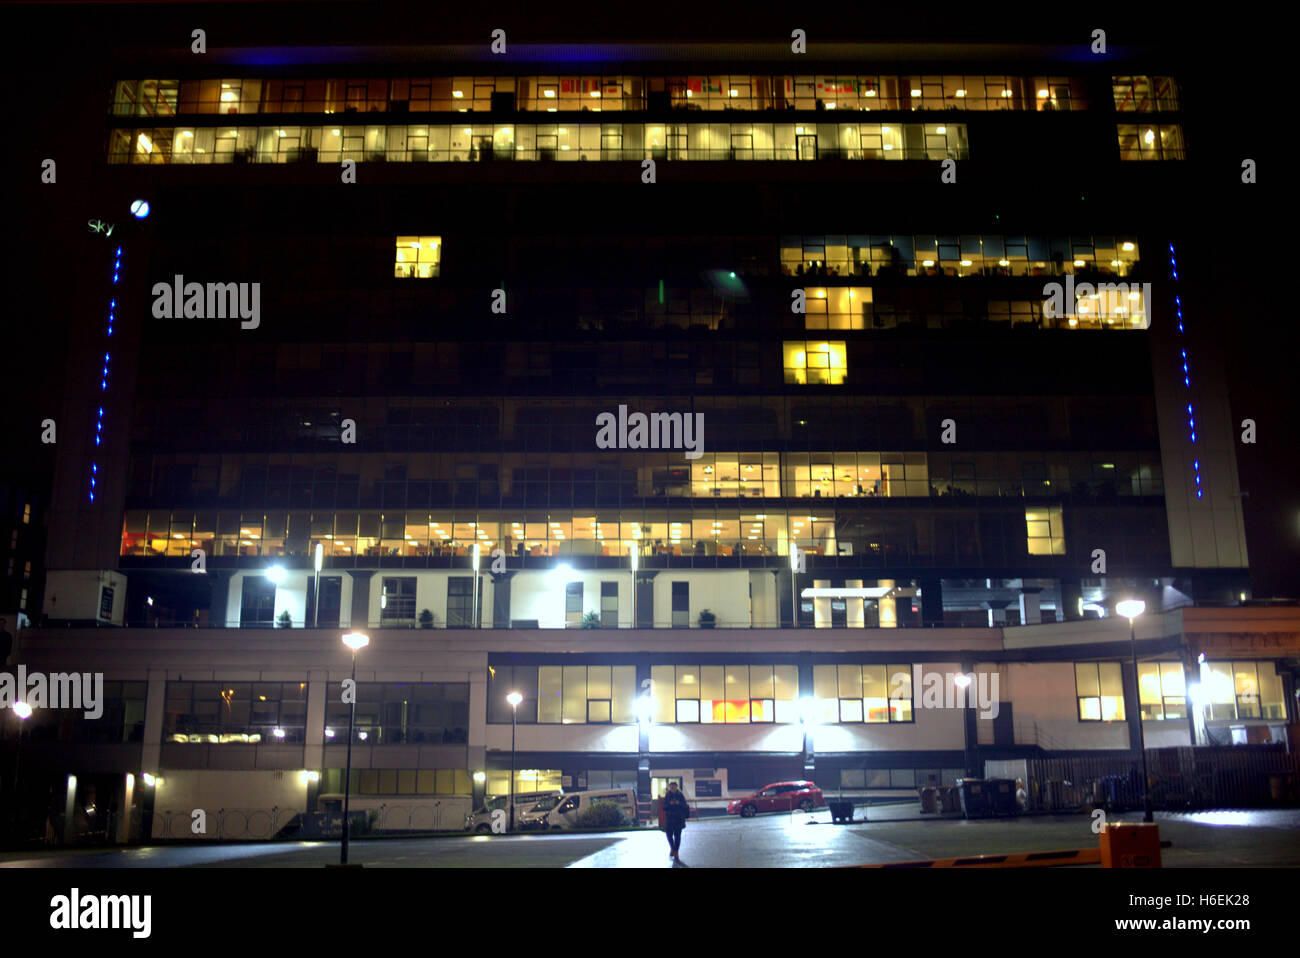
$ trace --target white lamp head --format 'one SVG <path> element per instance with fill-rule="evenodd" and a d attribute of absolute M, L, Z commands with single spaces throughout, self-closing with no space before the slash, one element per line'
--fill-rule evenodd
<path fill-rule="evenodd" d="M 286 577 L 286 570 L 281 566 L 275 565 L 266 569 L 264 573 L 265 578 L 274 584 L 278 585 L 284 582 Z"/>
<path fill-rule="evenodd" d="M 367 634 L 356 632 L 352 632 L 342 636 L 342 642 L 355 652 L 367 646 L 370 640 Z"/>
<path fill-rule="evenodd" d="M 523 700 L 523 696 L 517 692 L 512 692 L 506 696 L 509 704 L 511 704 L 512 708 L 516 708 Z"/>
<path fill-rule="evenodd" d="M 314 571 L 318 573 L 321 571 L 323 564 L 323 544 L 318 542 L 315 547 L 314 558 Z"/>
<path fill-rule="evenodd" d="M 1116 610 L 1118 614 L 1132 621 L 1143 613 L 1145 609 L 1145 604 L 1144 600 L 1136 599 L 1127 599 L 1116 604 Z"/>
<path fill-rule="evenodd" d="M 33 709 L 26 701 L 18 701 L 13 704 L 12 710 L 20 719 L 25 720 L 31 716 Z"/>

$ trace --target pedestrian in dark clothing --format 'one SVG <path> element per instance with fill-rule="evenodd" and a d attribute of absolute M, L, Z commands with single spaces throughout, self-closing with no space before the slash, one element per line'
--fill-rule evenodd
<path fill-rule="evenodd" d="M 670 848 L 670 856 L 677 860 L 681 839 L 681 835 L 690 812 L 689 804 L 675 782 L 670 782 L 666 793 L 662 800 L 662 808 L 664 815 L 664 825 Z"/>

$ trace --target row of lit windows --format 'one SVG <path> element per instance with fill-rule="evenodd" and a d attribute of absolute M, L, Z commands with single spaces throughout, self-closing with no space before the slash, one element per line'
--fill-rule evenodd
<path fill-rule="evenodd" d="M 662 515 L 633 521 L 562 517 L 543 521 L 481 522 L 433 518 L 412 524 L 412 514 L 361 514 L 360 521 L 371 534 L 333 533 L 283 536 L 285 513 L 267 515 L 263 526 L 261 514 L 245 515 L 239 531 L 217 535 L 174 523 L 169 539 L 128 531 L 123 534 L 122 555 L 190 557 L 195 548 L 214 556 L 275 557 L 307 556 L 320 544 L 324 555 L 339 557 L 468 557 L 476 544 L 482 558 L 499 548 L 509 557 L 627 556 L 634 551 L 643 556 L 787 556 L 791 541 L 803 551 L 823 555 L 851 555 L 860 550 L 877 551 L 880 544 L 867 541 L 878 529 L 880 517 L 844 519 L 842 529 L 831 509 L 815 515 L 791 512 L 683 514 L 681 520 Z M 1066 555 L 1062 506 L 1025 506 L 1023 531 L 1028 555 Z M 355 528 L 357 514 L 338 514 L 338 523 L 350 518 L 347 528 Z M 313 519 L 313 526 L 328 527 L 333 515 Z M 221 515 L 223 524 L 241 517 Z"/>
<path fill-rule="evenodd" d="M 502 466 L 497 456 L 485 455 L 465 469 L 459 469 L 453 455 L 406 466 L 373 459 L 361 463 L 364 475 L 338 476 L 334 458 L 317 461 L 315 484 L 333 487 L 340 481 L 398 488 L 433 477 L 448 494 L 453 482 L 459 492 L 467 486 L 487 497 L 518 495 L 520 486 L 571 488 L 633 498 L 678 498 L 881 497 L 1066 495 L 1073 486 L 1106 486 L 1095 491 L 1115 496 L 1160 495 L 1162 479 L 1158 458 L 1139 452 L 1028 453 L 840 452 L 702 452 L 696 460 L 685 460 L 681 453 L 617 453 L 597 471 L 595 461 L 570 462 L 567 457 L 506 456 L 504 483 L 496 478 Z M 169 485 L 186 485 L 216 471 L 172 465 L 195 457 L 158 455 L 153 460 L 160 495 Z M 127 532 L 152 538 L 167 534 L 167 510 L 155 510 L 147 527 L 145 511 L 130 510 L 124 523 Z M 295 468 L 280 464 L 271 469 L 271 482 L 313 485 L 312 457 L 306 456 Z M 226 457 L 222 471 L 231 477 L 232 488 L 219 491 L 223 496 L 239 490 L 240 457 Z M 264 460 L 249 458 L 249 480 L 265 485 L 267 469 Z M 215 515 L 201 512 L 198 527 L 214 527 Z M 177 513 L 187 535 L 194 513 Z M 354 516 L 352 529 L 313 529 L 318 534 L 332 532 L 356 534 Z M 182 470 L 189 480 L 175 484 L 168 476 Z M 225 512 L 226 532 L 233 532 L 236 518 Z"/>
<path fill-rule="evenodd" d="M 1205 720 L 1264 719 L 1286 719 L 1286 708 L 1281 678 L 1272 662 L 1241 662 L 1212 661 L 1200 663 L 1199 671 L 1200 691 L 1193 703 L 1203 706 Z M 1079 720 L 1084 721 L 1124 721 L 1126 717 L 1120 662 L 1076 663 L 1075 670 Z M 1185 719 L 1187 715 L 1187 688 L 1182 664 L 1175 662 L 1138 664 L 1139 698 L 1142 716 L 1146 720 Z"/>
<path fill-rule="evenodd" d="M 1109 235 L 1058 236 L 982 234 L 783 235 L 780 240 L 780 261 L 783 275 L 811 277 L 850 277 L 876 275 L 953 275 L 1049 276 L 1085 272 L 1128 276 L 1141 259 L 1135 238 Z"/>
<path fill-rule="evenodd" d="M 1046 111 L 1087 109 L 1086 95 L 1082 79 L 1056 76 L 956 75 L 808 75 L 786 76 L 716 74 L 651 77 L 622 75 L 473 77 L 268 79 L 240 78 L 191 80 L 157 79 L 119 81 L 115 86 L 111 114 L 121 116 L 226 115 L 268 113 L 405 113 L 506 110 L 535 111 L 638 111 L 656 105 L 656 93 L 675 109 L 722 110 L 1001 110 Z M 1146 77 L 1118 77 L 1114 82 L 1117 109 L 1139 109 L 1151 99 L 1150 82 Z M 1168 104 L 1174 93 L 1169 78 L 1155 78 L 1160 83 L 1157 103 Z"/>
<path fill-rule="evenodd" d="M 1053 298 L 1029 300 L 999 298 L 983 300 L 984 312 L 979 313 L 977 303 L 968 297 L 936 303 L 933 310 L 900 309 L 894 299 L 877 301 L 871 287 L 809 287 L 805 289 L 806 301 L 804 328 L 810 331 L 857 331 L 895 328 L 904 323 L 922 323 L 928 328 L 941 328 L 963 322 L 1008 323 L 1045 329 L 1114 330 L 1118 329 L 1137 330 L 1149 328 L 1145 288 L 1138 283 L 1092 283 L 1093 291 L 1076 290 L 1072 309 L 1063 301 L 1058 315 L 1058 305 Z M 791 362 L 786 361 L 786 383 L 801 383 L 806 380 L 790 377 Z M 699 325 L 698 316 L 668 318 L 679 319 Z"/>
<path fill-rule="evenodd" d="M 897 124 L 819 123 L 811 125 L 747 123 L 686 124 L 597 123 L 524 125 L 494 124 L 467 126 L 428 125 L 333 127 L 218 127 L 117 129 L 110 132 L 108 162 L 166 164 L 341 162 L 427 162 L 537 160 L 640 161 L 647 158 L 674 160 L 923 160 L 966 159 L 969 155 L 966 126 L 958 124 Z"/>

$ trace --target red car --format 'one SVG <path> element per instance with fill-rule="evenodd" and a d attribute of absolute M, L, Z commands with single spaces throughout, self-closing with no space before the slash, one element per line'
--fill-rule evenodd
<path fill-rule="evenodd" d="M 815 783 L 808 781 L 792 781 L 768 785 L 750 795 L 729 801 L 727 808 L 728 814 L 738 814 L 743 817 L 752 817 L 761 812 L 787 812 L 798 809 L 808 812 L 825 804 L 821 790 Z"/>

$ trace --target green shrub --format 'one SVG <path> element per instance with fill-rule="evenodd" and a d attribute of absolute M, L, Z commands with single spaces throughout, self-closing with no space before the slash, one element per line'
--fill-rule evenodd
<path fill-rule="evenodd" d="M 618 804 L 607 802 L 595 802 L 587 809 L 579 814 L 574 822 L 578 828 L 612 828 L 625 826 L 629 824 L 628 818 Z"/>
<path fill-rule="evenodd" d="M 594 611 L 588 611 L 582 616 L 580 628 L 585 629 L 597 629 L 601 628 L 601 619 L 599 614 Z"/>
<path fill-rule="evenodd" d="M 290 613 L 287 609 L 281 612 L 278 618 L 278 628 L 292 628 L 292 621 Z"/>

